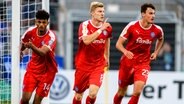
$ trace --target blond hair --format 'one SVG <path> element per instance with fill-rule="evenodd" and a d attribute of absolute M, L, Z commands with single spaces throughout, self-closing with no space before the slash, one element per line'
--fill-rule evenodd
<path fill-rule="evenodd" d="M 100 7 L 104 7 L 104 4 L 100 2 L 94 1 L 95 2 L 91 2 L 90 7 L 90 13 L 94 11 L 96 8 Z"/>

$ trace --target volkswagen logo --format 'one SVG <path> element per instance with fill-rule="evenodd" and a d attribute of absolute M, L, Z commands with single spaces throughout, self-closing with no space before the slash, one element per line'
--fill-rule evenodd
<path fill-rule="evenodd" d="M 50 92 L 50 98 L 54 100 L 62 100 L 63 99 L 69 94 L 70 86 L 68 79 L 64 76 L 60 74 L 57 74 L 51 87 Z"/>

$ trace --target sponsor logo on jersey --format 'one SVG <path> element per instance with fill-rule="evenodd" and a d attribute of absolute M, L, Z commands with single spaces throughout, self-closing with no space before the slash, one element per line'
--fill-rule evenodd
<path fill-rule="evenodd" d="M 56 75 L 56 77 L 51 87 L 50 92 L 50 98 L 54 100 L 60 100 L 65 98 L 69 93 L 70 89 L 70 85 L 68 80 L 65 76 L 61 75 Z"/>
<path fill-rule="evenodd" d="M 94 40 L 93 43 L 104 44 L 105 42 L 105 40 L 103 39 L 99 39 L 101 40 Z"/>
<path fill-rule="evenodd" d="M 145 44 L 151 44 L 152 43 L 149 39 L 145 39 L 145 40 L 140 37 L 136 39 L 136 43 Z"/>

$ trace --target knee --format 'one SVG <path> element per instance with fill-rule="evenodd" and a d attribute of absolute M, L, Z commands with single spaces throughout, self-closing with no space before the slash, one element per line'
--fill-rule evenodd
<path fill-rule="evenodd" d="M 94 89 L 89 92 L 89 97 L 93 99 L 96 98 L 97 94 L 98 91 Z"/>
<path fill-rule="evenodd" d="M 19 104 L 29 104 L 29 100 L 31 100 L 27 97 L 23 97 L 21 100 L 21 103 Z"/>
<path fill-rule="evenodd" d="M 121 96 L 125 96 L 127 90 L 127 86 L 126 88 L 119 88 L 117 94 Z"/>
<path fill-rule="evenodd" d="M 96 92 L 91 92 L 90 94 L 89 92 L 89 97 L 93 99 L 96 98 L 97 94 Z"/>
<path fill-rule="evenodd" d="M 134 96 L 139 96 L 141 94 L 142 90 L 141 89 L 139 90 L 135 90 L 133 93 Z"/>
<path fill-rule="evenodd" d="M 93 99 L 96 98 L 99 88 L 98 86 L 94 85 L 90 85 L 89 92 L 89 97 Z"/>
<path fill-rule="evenodd" d="M 33 104 L 40 104 L 43 98 L 43 97 L 40 96 L 36 94 L 34 98 Z"/>
<path fill-rule="evenodd" d="M 83 96 L 81 95 L 83 94 L 77 94 L 76 93 L 75 98 L 77 101 L 81 101 Z"/>
<path fill-rule="evenodd" d="M 21 104 L 29 104 L 29 101 L 32 95 L 32 93 L 24 92 L 23 93 L 21 101 Z"/>

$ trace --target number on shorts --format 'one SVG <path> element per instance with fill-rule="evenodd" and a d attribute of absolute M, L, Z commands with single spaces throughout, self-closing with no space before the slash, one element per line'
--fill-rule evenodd
<path fill-rule="evenodd" d="M 44 87 L 43 90 L 49 90 L 50 86 L 50 84 L 44 83 Z"/>
<path fill-rule="evenodd" d="M 142 71 L 142 75 L 146 77 L 148 76 L 149 72 L 148 70 L 144 69 Z"/>

